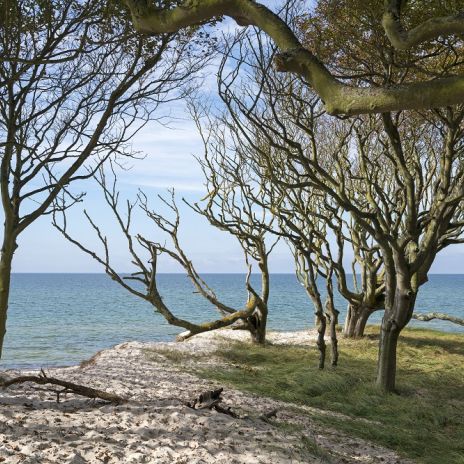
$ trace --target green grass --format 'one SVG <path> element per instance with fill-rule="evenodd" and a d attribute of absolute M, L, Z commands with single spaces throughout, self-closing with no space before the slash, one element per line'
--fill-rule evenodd
<path fill-rule="evenodd" d="M 423 463 L 464 464 L 464 336 L 427 330 L 409 329 L 404 331 L 399 346 L 397 381 L 398 394 L 382 395 L 374 386 L 378 342 L 375 328 L 368 327 L 366 339 L 356 341 L 340 339 L 340 353 L 339 368 L 329 367 L 322 371 L 317 369 L 317 351 L 313 348 L 289 346 L 274 346 L 258 347 L 236 342 L 223 347 L 217 354 L 227 361 L 224 366 L 201 370 L 201 375 L 243 390 L 297 404 L 302 404 L 351 416 L 346 419 L 325 414 L 315 415 L 312 419 L 352 435 L 367 439 L 397 451 L 402 455 Z M 369 425 L 360 417 L 377 423 Z"/>

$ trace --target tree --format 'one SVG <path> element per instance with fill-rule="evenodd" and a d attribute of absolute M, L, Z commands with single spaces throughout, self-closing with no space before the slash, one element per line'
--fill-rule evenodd
<path fill-rule="evenodd" d="M 186 330 L 178 336 L 178 340 L 185 340 L 197 334 L 230 326 L 238 322 L 245 322 L 250 330 L 254 340 L 264 344 L 264 334 L 250 326 L 256 318 L 255 314 L 264 307 L 261 298 L 251 285 L 250 278 L 252 267 L 247 261 L 248 271 L 245 281 L 245 287 L 247 291 L 247 300 L 243 309 L 235 309 L 222 302 L 199 274 L 181 246 L 179 238 L 180 216 L 175 200 L 174 191 L 170 191 L 170 198 L 159 197 L 160 202 L 167 208 L 168 213 L 164 215 L 150 209 L 146 195 L 142 191 L 135 202 L 126 201 L 125 208 L 121 207 L 120 197 L 117 187 L 117 177 L 111 163 L 112 182 L 108 182 L 106 173 L 101 167 L 96 179 L 102 189 L 106 203 L 113 213 L 119 230 L 125 239 L 134 271 L 128 275 L 118 272 L 112 264 L 109 240 L 102 229 L 98 226 L 88 213 L 83 212 L 101 245 L 101 252 L 96 251 L 83 243 L 82 239 L 71 236 L 67 222 L 65 209 L 57 208 L 53 215 L 53 225 L 61 232 L 64 237 L 103 266 L 108 276 L 130 293 L 152 305 L 158 313 L 162 315 L 168 323 Z M 160 255 L 169 257 L 181 266 L 197 292 L 214 306 L 222 316 L 218 319 L 199 323 L 180 318 L 164 302 L 157 283 L 158 259 Z M 132 225 L 135 210 L 141 210 L 155 227 L 153 231 L 164 233 L 169 239 L 170 245 L 160 243 L 139 233 L 132 232 Z M 62 221 L 59 221 L 58 212 L 62 213 Z M 248 249 L 244 248 L 245 257 L 248 257 Z M 268 290 L 265 286 L 264 291 Z"/>
<path fill-rule="evenodd" d="M 73 0 L 50 0 L 39 2 L 23 1 L 1 1 L 0 50 L 0 180 L 2 205 L 5 219 L 0 264 L 0 356 L 5 333 L 12 263 L 19 235 L 41 216 L 55 212 L 57 196 L 67 193 L 68 203 L 60 203 L 60 208 L 65 208 L 82 198 L 71 193 L 68 186 L 73 182 L 89 178 L 108 157 L 131 153 L 128 145 L 131 138 L 147 121 L 163 117 L 158 111 L 160 104 L 182 96 L 181 85 L 205 64 L 205 59 L 183 59 L 192 46 L 190 40 L 167 33 L 149 40 L 132 31 L 123 13 L 109 10 L 106 3 L 99 0 L 84 2 Z"/>
<path fill-rule="evenodd" d="M 270 287 L 269 256 L 279 239 L 266 243 L 269 233 L 276 219 L 271 211 L 265 206 L 267 193 L 261 177 L 254 176 L 253 171 L 246 162 L 237 155 L 239 141 L 235 140 L 231 151 L 228 147 L 228 139 L 233 136 L 224 125 L 218 125 L 216 120 L 212 123 L 211 118 L 207 117 L 207 127 L 202 127 L 202 121 L 209 112 L 197 106 L 192 112 L 203 140 L 205 150 L 203 158 L 197 158 L 203 172 L 207 193 L 203 201 L 190 205 L 194 211 L 206 218 L 212 226 L 233 235 L 239 241 L 248 267 L 253 262 L 257 263 L 261 277 L 261 290 L 259 296 L 248 280 L 247 290 L 255 296 L 257 303 L 255 310 L 245 321 L 245 327 L 250 331 L 253 342 L 261 345 L 265 343 Z"/>
<path fill-rule="evenodd" d="M 145 0 L 124 0 L 132 15 L 133 23 L 136 29 L 147 34 L 157 34 L 176 31 L 189 26 L 204 23 L 221 16 L 231 17 L 241 26 L 254 26 L 267 34 L 281 50 L 274 60 L 278 70 L 296 74 L 308 83 L 325 104 L 326 111 L 330 114 L 352 115 L 414 109 L 418 110 L 435 108 L 464 103 L 464 76 L 451 72 L 435 78 L 426 77 L 394 85 L 388 80 L 376 85 L 367 86 L 343 76 L 337 76 L 330 61 L 323 63 L 315 52 L 304 47 L 297 31 L 293 32 L 288 23 L 263 5 L 253 0 L 185 0 L 173 6 L 170 2 L 162 5 Z M 379 0 L 372 3 L 379 14 L 384 32 L 393 49 L 417 49 L 417 54 L 422 55 L 422 45 L 464 32 L 464 19 L 457 9 L 460 3 L 452 4 L 456 9 L 446 10 L 441 1 L 430 17 L 426 17 L 428 10 L 420 7 L 423 3 L 411 0 L 384 0 L 382 4 Z M 362 25 L 362 18 L 357 15 L 357 19 Z M 357 2 L 358 6 L 367 2 Z M 385 48 L 386 56 L 390 49 Z"/>
<path fill-rule="evenodd" d="M 348 301 L 347 318 L 345 322 L 345 336 L 352 338 L 362 337 L 367 320 L 374 311 L 384 308 L 384 285 L 381 268 L 382 262 L 378 247 L 367 232 L 361 228 L 353 216 L 348 217 L 330 198 L 310 182 L 295 182 L 295 178 L 301 175 L 300 165 L 288 162 L 288 153 L 272 149 L 257 129 L 248 131 L 251 143 L 243 144 L 240 123 L 234 119 L 235 110 L 229 94 L 231 87 L 240 86 L 240 97 L 247 107 L 254 107 L 255 102 L 262 100 L 264 105 L 276 110 L 277 123 L 273 129 L 279 134 L 287 129 L 278 119 L 293 121 L 302 118 L 295 123 L 308 137 L 300 143 L 308 144 L 308 149 L 318 153 L 320 140 L 312 136 L 320 121 L 324 119 L 324 112 L 318 99 L 305 94 L 307 90 L 291 76 L 277 76 L 270 67 L 275 49 L 262 35 L 240 37 L 240 47 L 235 47 L 233 41 L 229 42 L 231 48 L 225 55 L 218 78 L 219 93 L 231 116 L 216 121 L 216 125 L 224 125 L 229 128 L 227 137 L 223 136 L 233 148 L 235 160 L 228 163 L 248 166 L 248 171 L 253 172 L 256 179 L 260 179 L 260 196 L 256 196 L 251 188 L 247 195 L 261 207 L 270 210 L 278 219 L 278 228 L 267 228 L 272 233 L 285 238 L 290 244 L 296 259 L 297 267 L 301 267 L 301 257 L 307 270 L 315 268 L 314 279 L 302 272 L 297 273 L 314 305 L 316 313 L 316 322 L 319 329 L 319 347 L 324 347 L 322 318 L 327 318 L 335 328 L 339 315 L 324 312 L 316 277 L 328 273 L 336 278 L 339 293 Z M 330 156 L 320 156 L 318 160 L 324 170 L 330 171 L 333 167 L 333 159 L 339 151 L 344 149 L 351 130 L 349 124 L 344 138 L 340 132 L 340 144 L 332 142 L 328 133 L 324 143 L 333 148 Z M 353 290 L 345 271 L 344 259 L 347 245 L 353 250 Z M 328 301 L 333 301 L 331 290 L 332 282 L 324 278 Z M 228 54 L 238 61 L 231 72 L 227 63 Z M 285 98 L 286 104 L 276 108 L 278 98 Z M 302 101 L 306 107 L 306 113 L 301 113 Z M 333 238 L 330 247 L 328 233 Z M 252 150 L 256 144 L 261 150 Z M 360 273 L 361 279 L 356 279 L 356 273 Z M 324 307 L 333 308 L 333 303 Z M 266 152 L 266 156 L 261 155 L 262 150 Z M 335 329 L 332 337 L 335 343 Z"/>
<path fill-rule="evenodd" d="M 329 322 L 332 354 L 331 361 L 332 367 L 337 365 L 339 355 L 338 351 L 337 328 L 339 311 L 335 309 L 333 283 L 334 269 L 330 244 L 327 236 L 328 226 L 332 214 L 326 203 L 326 198 L 318 193 L 291 189 L 286 197 L 288 206 L 283 207 L 283 201 L 274 210 L 280 221 L 280 235 L 284 236 L 290 244 L 295 261 L 296 274 L 298 279 L 313 302 L 318 333 L 317 345 L 320 353 L 319 364 L 320 369 L 324 369 L 326 352 L 325 337 L 327 322 Z M 318 281 L 319 276 L 324 279 L 327 300 L 323 303 Z"/>
<path fill-rule="evenodd" d="M 449 245 L 463 242 L 464 171 L 463 156 L 464 143 L 463 124 L 464 111 L 462 107 L 418 113 L 404 113 L 364 116 L 352 121 L 337 120 L 319 112 L 316 119 L 313 109 L 306 103 L 315 97 L 307 88 L 296 79 L 284 81 L 264 65 L 259 80 L 254 87 L 261 90 L 252 94 L 249 75 L 239 77 L 237 69 L 229 72 L 222 86 L 221 94 L 241 135 L 242 144 L 258 160 L 265 160 L 262 165 L 264 170 L 273 168 L 276 179 L 285 179 L 283 185 L 286 189 L 308 187 L 329 196 L 332 202 L 347 215 L 354 218 L 358 228 L 370 236 L 378 249 L 382 261 L 385 289 L 385 310 L 381 327 L 377 384 L 387 392 L 395 389 L 396 353 L 399 334 L 412 317 L 416 297 L 438 252 Z M 238 58 L 238 66 L 244 69 L 251 66 L 244 62 L 243 55 Z M 286 164 L 273 161 L 282 159 L 285 153 Z"/>

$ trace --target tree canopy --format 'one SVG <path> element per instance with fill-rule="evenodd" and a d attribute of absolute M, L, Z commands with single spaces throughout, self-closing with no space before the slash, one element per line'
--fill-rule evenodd
<path fill-rule="evenodd" d="M 154 35 L 169 32 L 174 32 L 187 27 L 206 23 L 214 19 L 225 16 L 232 18 L 241 26 L 255 26 L 270 36 L 280 50 L 274 59 L 277 70 L 298 74 L 308 83 L 323 101 L 327 112 L 334 115 L 352 115 L 414 109 L 418 110 L 442 107 L 464 102 L 464 76 L 452 69 L 438 76 L 426 76 L 397 83 L 389 81 L 368 85 L 355 81 L 342 79 L 332 68 L 332 62 L 323 56 L 325 51 L 308 48 L 310 40 L 302 41 L 298 32 L 267 7 L 253 0 L 191 0 L 180 2 L 175 5 L 143 0 L 124 0 L 130 11 L 135 28 L 141 32 Z M 362 30 L 365 16 L 374 11 L 387 41 L 382 47 L 386 58 L 389 50 L 418 50 L 421 54 L 423 46 L 464 32 L 464 17 L 456 10 L 459 5 L 453 1 L 450 8 L 445 8 L 440 1 L 432 9 L 423 8 L 423 2 L 411 0 L 387 0 L 362 2 L 337 2 L 337 7 L 345 8 L 346 14 L 353 14 Z M 364 10 L 362 15 L 358 15 L 359 9 Z"/>

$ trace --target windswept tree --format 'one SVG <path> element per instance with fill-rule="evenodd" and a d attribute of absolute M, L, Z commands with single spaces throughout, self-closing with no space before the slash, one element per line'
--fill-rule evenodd
<path fill-rule="evenodd" d="M 348 302 L 348 308 L 344 334 L 351 338 L 362 337 L 367 320 L 373 312 L 383 308 L 384 290 L 379 249 L 367 232 L 360 229 L 355 219 L 331 201 L 330 196 L 317 188 L 314 183 L 303 179 L 296 183 L 294 178 L 303 174 L 300 164 L 288 162 L 288 152 L 275 150 L 266 138 L 257 130 L 251 129 L 246 136 L 250 138 L 250 143 L 244 143 L 240 120 L 236 121 L 232 102 L 229 97 L 230 85 L 240 83 L 241 91 L 240 98 L 252 108 L 258 94 L 265 104 L 270 98 L 270 107 L 276 109 L 272 102 L 279 96 L 286 99 L 286 105 L 279 109 L 275 116 L 293 121 L 300 116 L 301 120 L 294 123 L 309 137 L 301 139 L 301 143 L 307 144 L 309 151 L 318 151 L 322 135 L 317 138 L 311 135 L 326 117 L 319 99 L 300 94 L 307 90 L 292 77 L 276 77 L 270 66 L 275 50 L 262 36 L 240 36 L 237 42 L 243 55 L 235 51 L 229 53 L 239 60 L 231 72 L 226 57 L 220 68 L 219 81 L 219 93 L 231 114 L 218 120 L 215 124 L 227 127 L 229 136 L 223 138 L 233 149 L 236 164 L 245 165 L 261 185 L 259 197 L 249 188 L 248 196 L 253 198 L 253 202 L 270 211 L 278 219 L 272 228 L 267 227 L 272 233 L 285 238 L 291 245 L 298 268 L 306 260 L 305 268 L 308 272 L 316 266 L 313 279 L 307 272 L 297 274 L 314 304 L 321 351 L 325 350 L 324 335 L 325 318 L 329 321 L 335 350 L 336 338 L 335 327 L 338 322 L 338 314 L 333 305 L 332 280 L 318 277 L 330 275 L 336 279 L 338 291 Z M 331 155 L 321 155 L 318 160 L 323 170 L 329 171 L 334 168 L 333 160 L 342 150 L 347 151 L 352 128 L 349 124 L 340 126 L 338 141 L 334 142 L 331 132 L 325 134 L 326 151 Z M 323 305 L 316 281 L 321 282 L 328 296 L 327 304 Z M 353 254 L 352 277 L 345 271 L 347 254 Z M 285 133 L 286 127 L 278 121 L 273 129 L 278 133 Z M 306 113 L 299 112 L 303 101 L 306 105 Z M 235 42 L 229 41 L 232 50 Z M 253 146 L 259 146 L 259 151 L 254 150 Z M 332 359 L 338 359 L 335 352 Z M 318 259 L 310 259 L 313 254 Z M 290 90 L 292 99 L 288 98 Z"/>
<path fill-rule="evenodd" d="M 279 49 L 274 61 L 277 69 L 284 72 L 290 72 L 303 79 L 322 100 L 328 113 L 350 115 L 406 110 L 422 110 L 464 103 L 464 71 L 453 66 L 444 68 L 438 76 L 426 69 L 420 74 L 405 74 L 399 83 L 388 78 L 377 84 L 362 82 L 362 74 L 351 69 L 341 75 L 334 63 L 340 55 L 330 55 L 330 38 L 326 38 L 326 43 L 320 41 L 318 35 L 320 31 L 309 26 L 313 21 L 313 17 L 308 22 L 309 36 L 302 37 L 298 26 L 286 16 L 279 16 L 265 6 L 253 0 L 189 0 L 162 3 L 146 0 L 124 0 L 132 15 L 134 27 L 144 33 L 154 35 L 178 30 L 225 16 L 232 18 L 241 26 L 254 26 L 268 35 Z M 384 40 L 378 40 L 376 53 L 369 55 L 361 51 L 369 69 L 383 67 L 388 73 L 391 63 L 391 56 L 398 51 L 407 50 L 410 64 L 415 65 L 417 60 L 434 53 L 448 37 L 455 38 L 464 32 L 464 19 L 461 13 L 462 4 L 457 0 L 448 2 L 431 1 L 431 7 L 424 8 L 424 3 L 417 0 L 359 0 L 339 2 L 334 0 L 319 0 L 316 6 L 338 8 L 347 17 L 353 17 L 355 36 L 340 34 L 333 39 L 343 42 L 349 49 L 352 44 L 372 43 L 373 34 L 359 34 L 364 31 L 365 24 L 373 19 L 379 27 Z M 462 47 L 454 47 L 449 58 L 458 62 L 462 61 Z M 324 33 L 340 27 L 328 16 L 324 24 Z M 311 39 L 319 40 L 320 48 L 311 46 Z M 309 11 L 308 2 L 299 2 Z"/>
<path fill-rule="evenodd" d="M 133 31 L 124 12 L 109 9 L 106 1 L 48 0 L 42 2 L 5 0 L 0 2 L 0 181 L 2 207 L 4 215 L 3 238 L 0 262 L 0 356 L 5 335 L 12 263 L 19 235 L 41 216 L 55 212 L 57 196 L 67 191 L 68 203 L 59 205 L 64 209 L 82 197 L 71 194 L 68 187 L 71 183 L 89 178 L 108 157 L 131 154 L 129 143 L 134 134 L 148 121 L 163 118 L 158 106 L 182 96 L 181 85 L 206 63 L 204 58 L 192 59 L 188 56 L 194 45 L 194 30 L 188 35 L 165 34 L 152 38 L 142 37 Z"/>
<path fill-rule="evenodd" d="M 122 204 L 117 187 L 117 176 L 112 165 L 110 181 L 101 167 L 96 178 L 103 192 L 106 203 L 116 220 L 117 228 L 125 240 L 133 269 L 130 275 L 119 272 L 112 264 L 111 238 L 101 228 L 91 217 L 88 212 L 84 211 L 85 216 L 100 244 L 100 250 L 85 244 L 81 238 L 73 236 L 69 228 L 65 212 L 58 207 L 53 214 L 53 225 L 62 233 L 65 238 L 101 264 L 108 276 L 130 293 L 152 305 L 157 313 L 163 316 L 169 324 L 185 329 L 177 338 L 184 340 L 201 333 L 231 326 L 239 322 L 244 323 L 252 335 L 253 340 L 264 343 L 264 335 L 254 325 L 258 313 L 264 308 L 262 298 L 253 288 L 250 281 L 252 264 L 248 262 L 249 256 L 248 248 L 243 248 L 248 266 L 248 270 L 245 280 L 246 300 L 243 309 L 236 309 L 222 301 L 200 275 L 182 247 L 179 236 L 181 222 L 179 210 L 175 201 L 174 191 L 170 192 L 169 198 L 158 197 L 160 203 L 167 211 L 163 214 L 150 208 L 147 196 L 140 191 L 136 201 L 132 202 L 128 200 Z M 162 296 L 162 290 L 158 290 L 158 261 L 160 256 L 168 257 L 178 264 L 185 272 L 196 292 L 206 299 L 222 316 L 217 319 L 198 323 L 175 316 L 175 311 L 168 307 Z M 143 213 L 153 227 L 151 236 L 133 231 L 134 216 L 137 211 Z M 267 297 L 268 287 L 264 287 L 264 297 Z"/>
<path fill-rule="evenodd" d="M 291 189 L 285 198 L 285 202 L 281 202 L 273 210 L 279 219 L 279 235 L 284 236 L 290 246 L 295 262 L 296 276 L 313 303 L 318 334 L 317 345 L 320 353 L 319 362 L 319 369 L 324 368 L 326 352 L 325 337 L 327 325 L 329 325 L 332 352 L 331 361 L 332 367 L 337 365 L 339 356 L 338 349 L 337 328 L 339 311 L 335 308 L 333 283 L 334 271 L 331 248 L 328 236 L 328 223 L 331 219 L 332 214 L 328 211 L 324 196 L 317 192 L 307 192 Z M 326 298 L 324 302 L 320 290 L 322 286 L 325 290 Z"/>
<path fill-rule="evenodd" d="M 269 233 L 275 221 L 275 216 L 267 206 L 268 198 L 263 178 L 255 175 L 254 171 L 239 154 L 239 141 L 235 139 L 232 150 L 229 141 L 234 134 L 227 130 L 227 125 L 217 124 L 218 120 L 202 117 L 198 107 L 192 112 L 202 137 L 205 151 L 203 157 L 197 157 L 203 172 L 207 194 L 203 201 L 191 205 L 194 211 L 206 218 L 212 226 L 229 233 L 237 239 L 243 251 L 247 266 L 257 263 L 261 280 L 261 289 L 259 293 L 247 282 L 248 291 L 255 296 L 257 303 L 255 311 L 245 321 L 244 327 L 250 331 L 254 343 L 261 344 L 265 343 L 270 287 L 269 256 L 279 239 Z M 202 127 L 203 122 L 207 127 Z"/>
<path fill-rule="evenodd" d="M 258 159 L 267 160 L 268 165 L 273 166 L 277 178 L 286 179 L 286 189 L 308 187 L 327 194 L 344 215 L 354 217 L 358 228 L 371 237 L 380 254 L 385 288 L 385 309 L 381 329 L 377 383 L 382 389 L 390 391 L 395 388 L 396 352 L 399 334 L 411 319 L 420 286 L 427 281 L 427 275 L 436 256 L 446 246 L 462 242 L 464 185 L 464 168 L 463 159 L 464 139 L 463 108 L 459 106 L 422 113 L 385 113 L 381 116 L 366 116 L 353 121 L 340 121 L 323 114 L 314 120 L 311 107 L 306 103 L 315 97 L 305 85 L 296 79 L 286 83 L 269 67 L 264 66 L 259 81 L 252 86 L 249 82 L 256 73 L 241 54 L 237 63 L 243 73 L 235 69 L 226 75 L 221 87 L 221 94 L 242 137 L 242 144 Z M 287 164 L 274 164 L 274 159 L 281 160 L 284 153 Z M 245 73 L 250 67 L 254 73 Z"/>

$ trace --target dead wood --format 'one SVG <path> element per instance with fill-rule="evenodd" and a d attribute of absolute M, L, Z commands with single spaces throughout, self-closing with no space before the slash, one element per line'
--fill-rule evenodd
<path fill-rule="evenodd" d="M 208 391 L 202 393 L 196 398 L 189 402 L 184 402 L 185 405 L 192 409 L 200 410 L 201 409 L 213 409 L 220 413 L 228 415 L 234 418 L 240 418 L 239 415 L 232 411 L 230 407 L 225 408 L 219 405 L 222 401 L 221 395 L 223 391 L 223 388 L 219 388 L 219 389 Z"/>
<path fill-rule="evenodd" d="M 274 409 L 270 411 L 262 414 L 259 417 L 259 419 L 266 421 L 274 417 L 276 417 L 278 410 L 279 409 Z"/>
<path fill-rule="evenodd" d="M 463 319 L 443 313 L 431 312 L 432 313 L 413 314 L 412 318 L 417 320 L 424 321 L 429 321 L 435 319 L 443 320 L 451 322 L 460 325 L 464 326 L 464 319 Z"/>
<path fill-rule="evenodd" d="M 63 394 L 71 393 L 93 399 L 101 399 L 109 402 L 118 404 L 126 401 L 127 400 L 115 394 L 70 382 L 52 377 L 48 377 L 42 369 L 39 375 L 32 375 L 15 377 L 10 379 L 1 381 L 0 386 L 4 389 L 12 385 L 32 382 L 41 385 L 46 385 L 48 384 L 62 387 L 62 390 L 49 390 L 57 395 L 57 402 L 60 402 L 60 395 Z"/>

